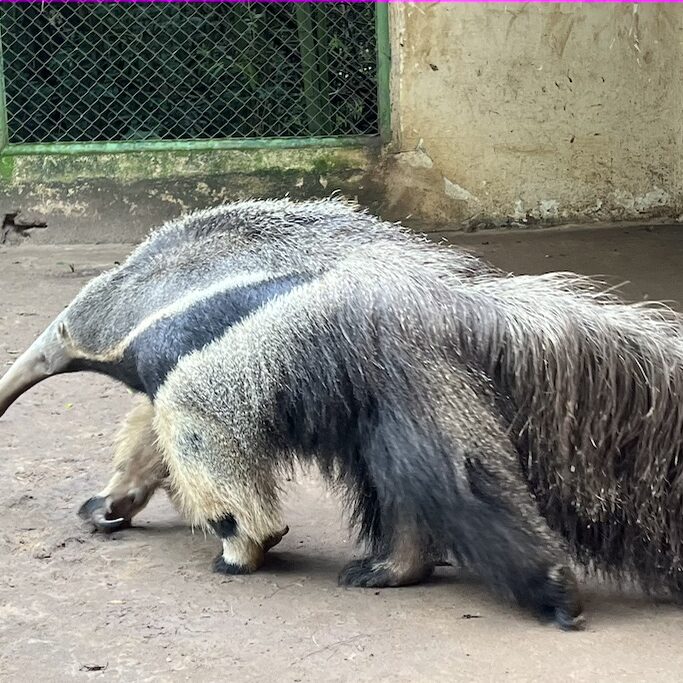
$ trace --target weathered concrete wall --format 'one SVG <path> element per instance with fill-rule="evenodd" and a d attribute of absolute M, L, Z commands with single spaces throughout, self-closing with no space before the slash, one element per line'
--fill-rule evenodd
<path fill-rule="evenodd" d="M 0 244 L 18 244 L 29 238 L 32 243 L 117 242 L 134 242 L 145 236 L 151 227 L 194 209 L 210 207 L 225 201 L 248 198 L 296 197 L 325 197 L 337 192 L 377 211 L 381 209 L 381 189 L 376 187 L 373 177 L 379 151 L 371 147 L 354 148 L 324 148 L 231 150 L 198 152 L 127 153 L 103 155 L 39 155 L 3 157 L 0 164 Z"/>
<path fill-rule="evenodd" d="M 414 213 L 434 224 L 465 225 L 628 219 L 664 215 L 676 218 L 683 209 L 683 79 L 683 9 L 680 5 L 586 4 L 396 4 L 391 6 L 394 149 L 404 153 L 387 159 L 388 207 L 396 218 Z"/>

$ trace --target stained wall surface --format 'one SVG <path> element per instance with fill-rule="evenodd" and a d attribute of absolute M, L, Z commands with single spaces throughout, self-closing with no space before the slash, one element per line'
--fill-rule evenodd
<path fill-rule="evenodd" d="M 435 223 L 492 224 L 626 219 L 663 215 L 675 218 L 682 212 L 683 98 L 683 7 L 675 4 L 419 4 L 397 3 L 391 5 L 393 145 L 398 154 L 387 158 L 389 205 L 397 217 L 421 212 Z"/>

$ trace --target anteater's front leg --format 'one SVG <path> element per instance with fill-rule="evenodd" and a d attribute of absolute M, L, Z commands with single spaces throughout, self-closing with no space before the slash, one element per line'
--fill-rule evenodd
<path fill-rule="evenodd" d="M 117 437 L 114 456 L 114 473 L 106 487 L 100 493 L 84 502 L 79 511 L 79 516 L 93 524 L 99 531 L 113 531 L 130 525 L 132 518 L 146 506 L 158 487 L 168 487 L 168 471 L 157 445 L 153 424 L 154 410 L 152 403 L 146 398 L 141 400 L 127 416 Z"/>
<path fill-rule="evenodd" d="M 280 541 L 289 530 L 280 523 L 278 492 L 272 469 L 272 454 L 256 447 L 245 449 L 229 426 L 207 413 L 194 410 L 176 397 L 172 391 L 167 391 L 156 402 L 155 430 L 168 467 L 170 483 L 176 503 L 192 525 L 213 531 L 223 545 L 213 565 L 215 571 L 230 574 L 250 573 L 261 567 L 266 552 Z"/>

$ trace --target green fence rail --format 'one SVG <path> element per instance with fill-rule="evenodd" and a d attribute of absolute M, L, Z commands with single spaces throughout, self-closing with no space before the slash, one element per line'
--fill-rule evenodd
<path fill-rule="evenodd" d="M 0 4 L 0 148 L 3 154 L 108 152 L 135 150 L 355 144 L 389 134 L 389 47 L 387 6 L 383 4 L 332 3 L 206 3 Z"/>

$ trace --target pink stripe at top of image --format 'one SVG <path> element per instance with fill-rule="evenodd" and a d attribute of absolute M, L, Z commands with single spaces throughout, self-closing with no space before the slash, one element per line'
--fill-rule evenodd
<path fill-rule="evenodd" d="M 0 5 L 11 4 L 53 5 L 58 4 L 189 4 L 201 3 L 224 4 L 340 4 L 340 0 L 0 0 Z M 630 4 L 635 6 L 641 4 L 661 4 L 682 3 L 683 0 L 640 0 L 640 2 L 629 2 L 625 0 L 378 0 L 374 4 L 421 4 L 425 5 L 446 4 L 504 4 L 508 5 L 523 4 L 574 4 L 578 5 L 595 4 Z M 343 4 L 354 3 L 363 3 L 367 4 L 368 0 L 343 0 Z"/>

